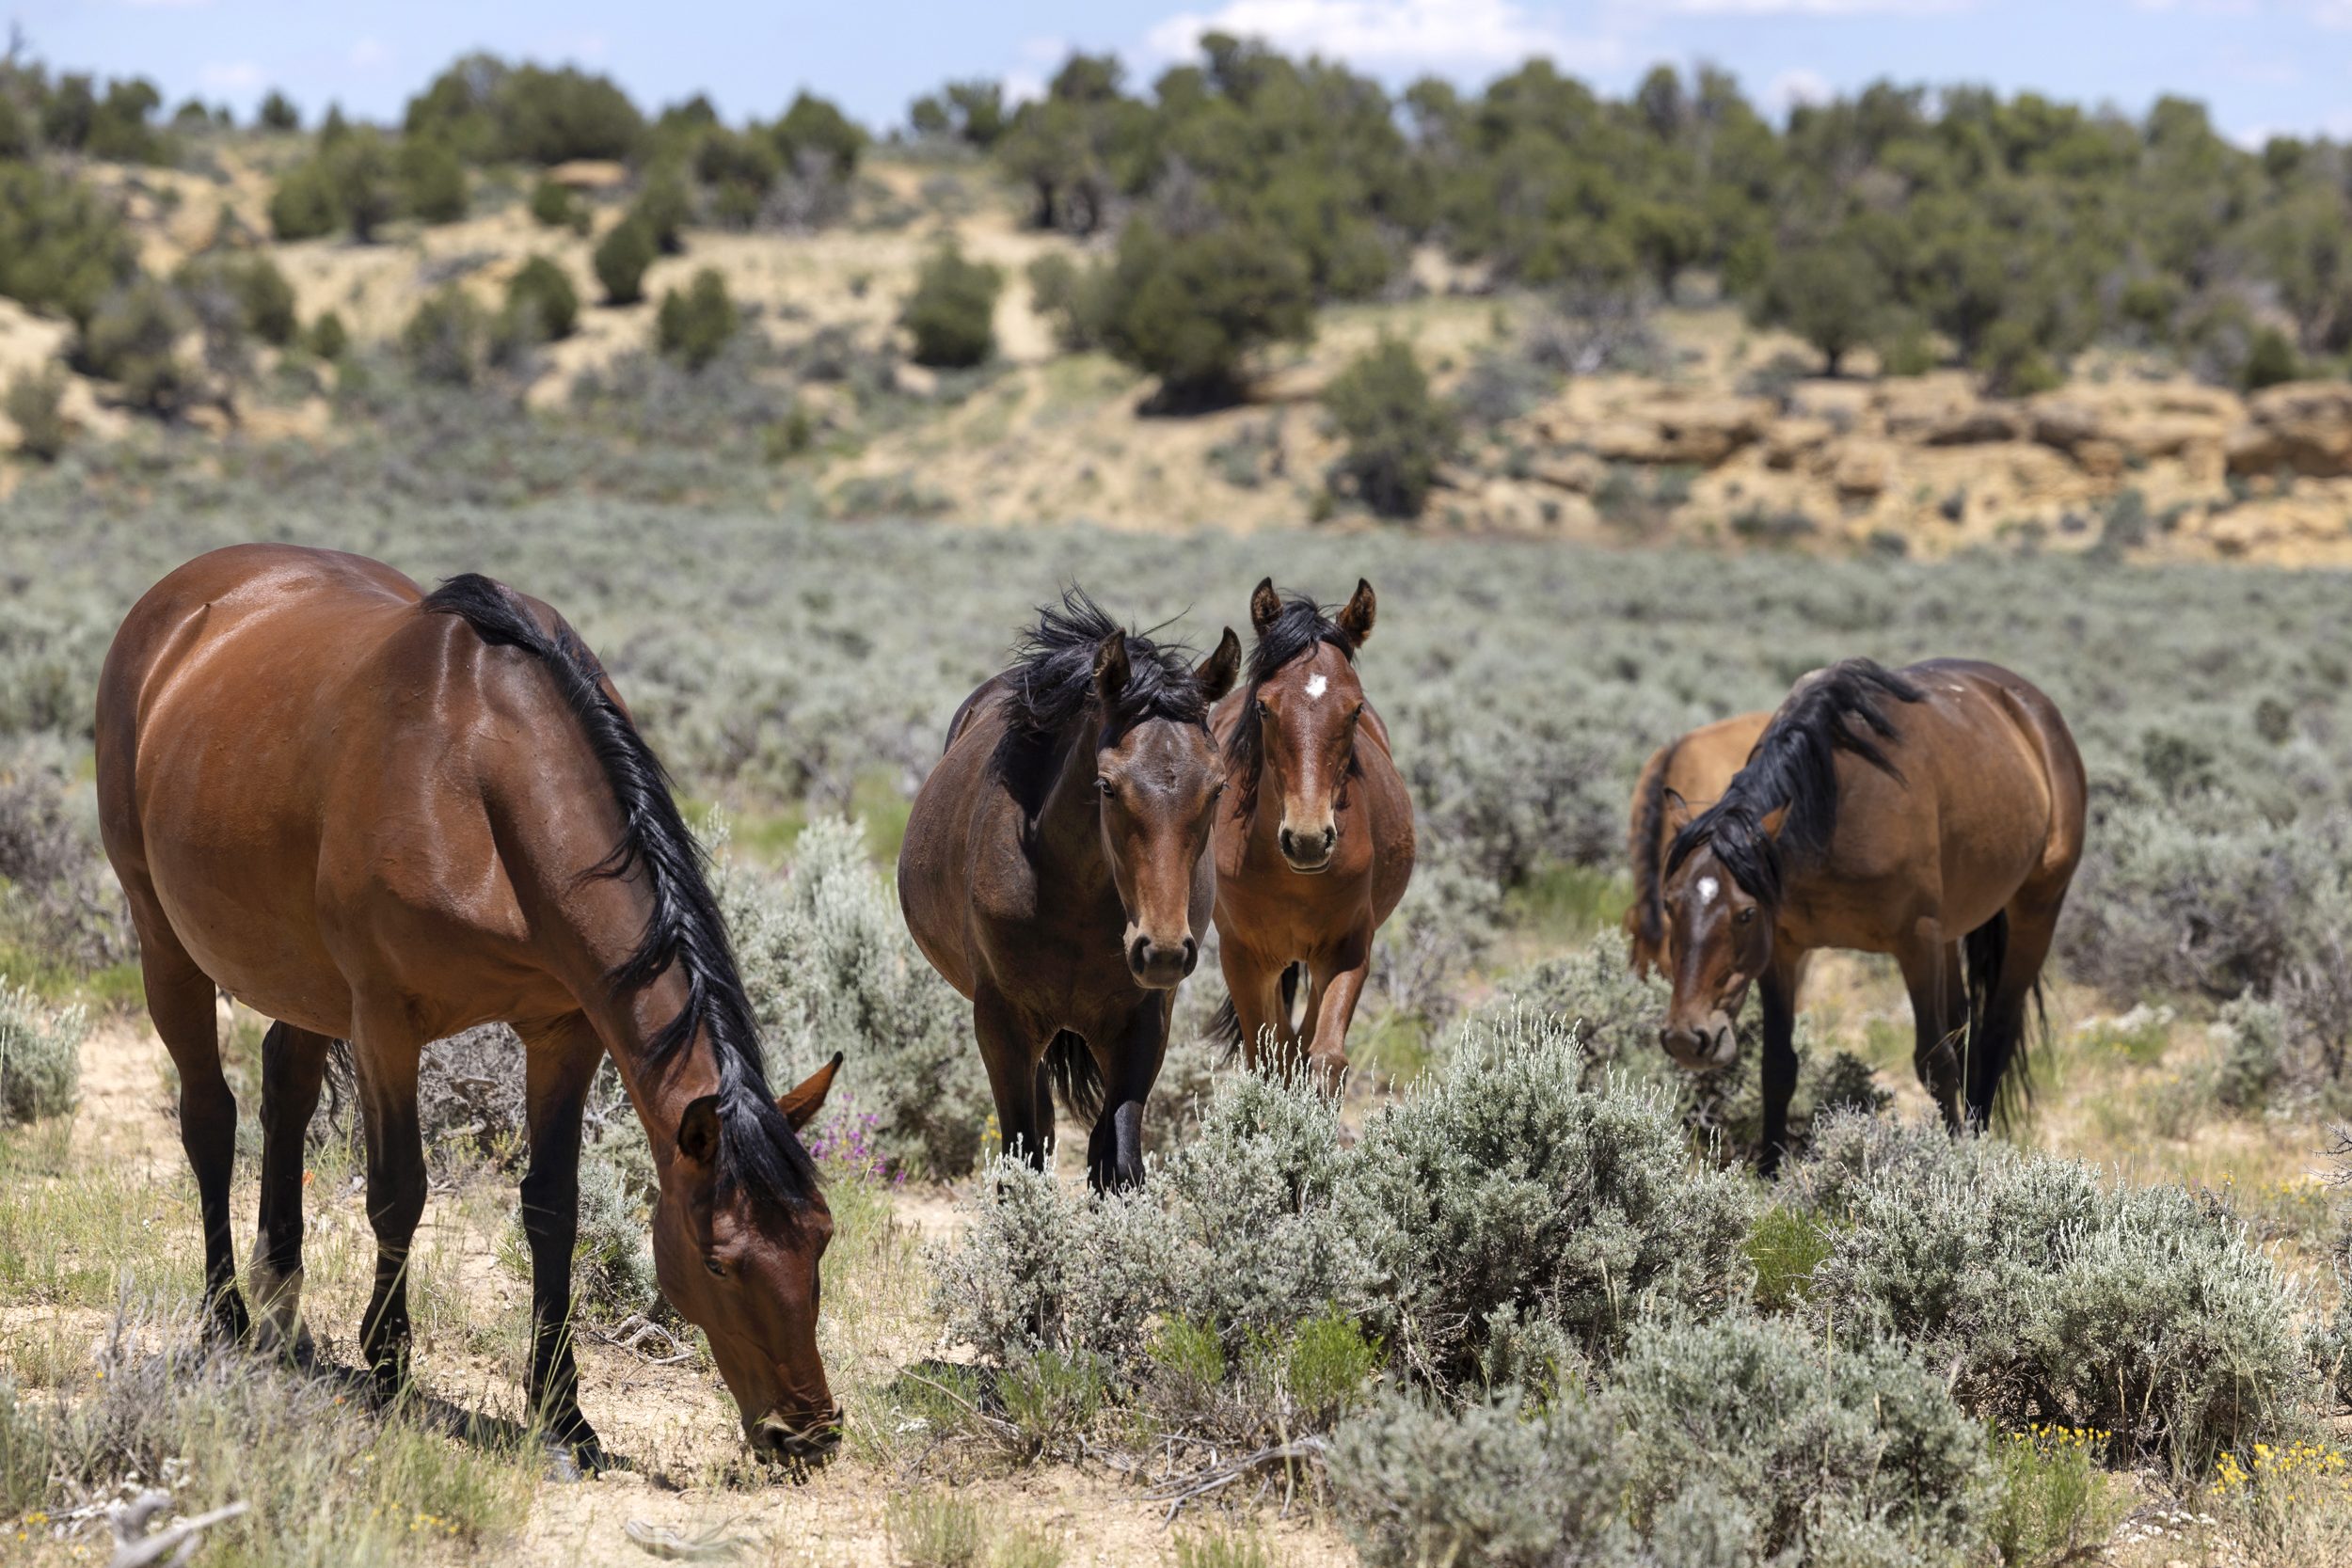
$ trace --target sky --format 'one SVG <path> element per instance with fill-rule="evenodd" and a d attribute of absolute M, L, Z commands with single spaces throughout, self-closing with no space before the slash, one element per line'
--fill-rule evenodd
<path fill-rule="evenodd" d="M 853 0 L 656 4 L 638 0 L 0 0 L 34 55 L 56 68 L 151 76 L 173 103 L 192 94 L 246 112 L 271 86 L 281 86 L 313 117 L 333 100 L 359 118 L 396 119 L 405 99 L 453 57 L 475 49 L 610 72 L 648 108 L 703 90 L 731 118 L 774 115 L 803 87 L 824 94 L 876 129 L 902 122 L 908 100 L 949 78 L 992 77 L 1032 94 L 1072 47 L 1120 54 L 1138 87 L 1188 52 L 1207 26 L 1337 57 L 1396 85 L 1434 72 L 1473 87 L 1537 54 L 1611 93 L 1629 88 L 1652 65 L 1709 63 L 1729 70 L 1771 111 L 1880 80 L 1985 85 L 2138 112 L 2164 92 L 2201 99 L 2223 132 L 2251 146 L 2272 133 L 2352 135 L 2352 0 Z"/>

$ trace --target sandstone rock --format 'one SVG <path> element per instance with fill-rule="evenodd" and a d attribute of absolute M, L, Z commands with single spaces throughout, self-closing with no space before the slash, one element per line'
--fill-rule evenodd
<path fill-rule="evenodd" d="M 2123 447 L 2112 440 L 2095 437 L 2079 441 L 2073 449 L 2073 456 L 2085 473 L 2094 478 L 2112 479 L 2122 473 L 2126 466 L 2126 456 Z"/>
<path fill-rule="evenodd" d="M 1953 411 L 1941 420 L 1928 424 L 1915 437 L 1927 446 L 1976 445 L 2013 441 L 2024 437 L 2028 426 L 2025 416 L 2014 404 L 1988 401 Z"/>
<path fill-rule="evenodd" d="M 2264 474 L 2284 467 L 2305 477 L 2338 477 L 2352 475 L 2352 384 L 2326 382 L 2287 383 L 2256 392 L 2248 401 L 2249 423 L 2233 430 L 2226 443 L 2227 467 L 2231 473 Z"/>
<path fill-rule="evenodd" d="M 1649 465 L 1692 465 L 1711 468 L 1760 438 L 1772 415 L 1772 405 L 1761 399 L 1718 398 L 1658 403 L 1638 406 L 1591 431 L 1587 438 L 1594 451 L 1606 460 Z"/>
<path fill-rule="evenodd" d="M 1799 418 L 1825 420 L 1848 429 L 1869 410 L 1876 391 L 1872 384 L 1836 379 L 1807 379 L 1791 385 L 1785 399 L 1788 414 Z"/>
<path fill-rule="evenodd" d="M 1894 464 L 1892 451 L 1881 443 L 1851 442 L 1837 449 L 1829 475 L 1840 500 L 1862 501 L 1875 499 L 1890 487 L 1893 481 Z"/>
<path fill-rule="evenodd" d="M 2098 411 L 2080 403 L 2061 398 L 2038 399 L 2030 408 L 2032 439 L 2042 444 L 2072 454 L 2082 443 L 2103 438 L 2106 430 Z"/>
<path fill-rule="evenodd" d="M 1527 477 L 1534 483 L 1579 495 L 1589 495 L 1598 488 L 1606 476 L 1606 466 L 1600 459 L 1587 452 L 1570 452 L 1538 458 L 1528 465 Z"/>
<path fill-rule="evenodd" d="M 1786 471 L 1795 468 L 1820 453 L 1822 448 L 1837 435 L 1836 428 L 1830 420 L 1819 418 L 1792 418 L 1777 420 L 1768 429 L 1763 443 L 1765 463 L 1772 469 Z"/>

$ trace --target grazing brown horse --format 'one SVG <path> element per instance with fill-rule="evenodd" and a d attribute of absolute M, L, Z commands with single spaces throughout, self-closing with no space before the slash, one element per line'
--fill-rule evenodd
<path fill-rule="evenodd" d="M 1279 595 L 1269 578 L 1259 584 L 1250 602 L 1256 639 L 1246 688 L 1218 705 L 1211 718 L 1233 786 L 1216 824 L 1216 927 L 1230 1002 L 1220 1017 L 1252 1067 L 1268 1042 L 1281 1066 L 1308 1065 L 1322 1083 L 1335 1084 L 1346 1066 L 1345 1037 L 1371 959 L 1374 935 L 1403 898 L 1416 860 L 1410 795 L 1392 762 L 1387 728 L 1367 701 L 1354 663 L 1375 623 L 1376 597 L 1364 580 L 1334 621 L 1309 597 Z M 1301 976 L 1306 988 L 1303 1020 L 1293 1018 Z"/>
<path fill-rule="evenodd" d="M 1041 614 L 1014 666 L 977 688 L 953 716 L 944 756 L 915 797 L 898 864 L 899 902 L 916 942 L 934 967 L 973 1004 L 975 1028 L 993 1096 L 1003 1147 L 1042 1166 L 1052 1150 L 1054 1085 L 1074 1115 L 1092 1118 L 1087 1165 L 1097 1191 L 1142 1180 L 1141 1114 L 1165 1055 L 1175 987 L 1192 972 L 1214 895 L 1213 868 L 1204 852 L 1225 773 L 1205 723 L 1211 705 L 1232 686 L 1239 661 L 1239 641 L 1228 627 L 1216 650 L 1195 670 L 1184 651 L 1123 630 L 1075 587 Z"/>
<path fill-rule="evenodd" d="M 1640 976 L 1670 968 L 1662 893 L 1663 864 L 1677 826 L 1670 807 L 1698 811 L 1712 803 L 1745 762 L 1772 715 L 1759 712 L 1725 718 L 1696 729 L 1653 752 L 1641 772 L 1629 807 L 1629 859 L 1635 883 L 1634 898 L 1624 918 L 1633 970 Z"/>
<path fill-rule="evenodd" d="M 350 1040 L 367 1147 L 366 1199 L 379 1257 L 360 1344 L 385 1387 L 405 1377 L 410 1331 L 405 1275 L 427 1189 L 417 1107 L 420 1054 L 426 1042 L 488 1021 L 512 1022 L 527 1048 L 529 1168 L 520 1188 L 532 1264 L 532 1398 L 548 1436 L 596 1463 L 596 1435 L 580 1413 L 567 1329 L 583 1102 L 600 1058 L 611 1055 L 647 1132 L 660 1176 L 652 1241 L 664 1296 L 706 1335 L 755 1450 L 800 1468 L 837 1445 L 840 1420 L 817 1348 L 818 1266 L 832 1223 L 797 1129 L 819 1109 L 839 1059 L 779 1101 L 764 1084 L 755 1028 L 721 916 L 663 773 L 595 657 L 555 611 L 482 577 L 458 577 L 429 595 L 393 569 L 350 554 L 252 545 L 202 555 L 159 581 L 124 620 L 103 667 L 95 722 L 102 835 L 137 927 L 149 1011 L 180 1073 L 182 1137 L 200 1189 L 209 1312 L 216 1333 L 241 1337 L 249 1323 L 236 1287 L 228 1207 L 236 1117 L 215 1036 L 215 987 L 276 1021 L 263 1042 L 261 1211 L 251 1279 L 264 1344 L 299 1349 L 303 1143 L 332 1040 Z"/>
<path fill-rule="evenodd" d="M 1899 964 L 1915 1017 L 1915 1067 L 1952 1128 L 1980 1129 L 2029 1086 L 2026 1018 L 2084 841 L 2087 787 L 2082 762 L 2064 721 L 2048 697 L 2012 673 L 1984 662 L 1939 658 L 1890 673 L 1867 660 L 1844 661 L 1800 681 L 1716 803 L 1680 827 L 1668 854 L 1664 899 L 1675 988 L 1661 1043 L 1688 1068 L 1724 1066 L 1737 1053 L 1733 1023 L 1749 983 L 1762 987 L 1765 1170 L 1777 1167 L 1797 1067 L 1792 1041 L 1801 964 L 1817 948 L 1888 953 Z"/>

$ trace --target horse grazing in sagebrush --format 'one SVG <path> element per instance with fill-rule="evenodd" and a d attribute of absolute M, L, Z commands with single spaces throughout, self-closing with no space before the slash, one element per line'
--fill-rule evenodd
<path fill-rule="evenodd" d="M 1249 607 L 1256 638 L 1246 688 L 1218 705 L 1211 719 L 1233 785 L 1216 823 L 1216 923 L 1220 962 L 1231 998 L 1219 1020 L 1253 1068 L 1268 1043 L 1284 1068 L 1306 1064 L 1327 1085 L 1345 1069 L 1345 1036 L 1371 961 L 1373 938 L 1406 891 L 1415 861 L 1414 816 L 1409 794 L 1393 763 L 1387 729 L 1365 697 L 1355 658 L 1373 629 L 1377 601 L 1365 580 L 1333 620 L 1311 598 L 1278 594 L 1269 578 L 1257 585 Z"/>
<path fill-rule="evenodd" d="M 1176 986 L 1192 972 L 1214 896 L 1214 870 L 1204 852 L 1226 774 L 1206 725 L 1211 705 L 1232 688 L 1239 664 L 1239 641 L 1228 627 L 1216 650 L 1195 669 L 1185 651 L 1122 629 L 1075 587 L 1041 616 L 1012 667 L 976 689 L 953 716 L 944 756 L 915 797 L 898 864 L 899 899 L 912 933 L 932 965 L 973 1004 L 975 1028 L 993 1092 L 1003 1148 L 1042 1165 L 1052 1152 L 1054 1085 L 1074 1115 L 1093 1120 L 1087 1164 L 1097 1191 L 1142 1180 L 1141 1117 L 1165 1053 Z"/>
<path fill-rule="evenodd" d="M 1746 761 L 1772 715 L 1757 712 L 1727 718 L 1695 729 L 1652 752 L 1641 771 L 1629 806 L 1629 856 L 1635 894 L 1623 920 L 1634 973 L 1641 975 L 1671 968 L 1662 892 L 1664 862 L 1676 830 L 1675 810 L 1695 811 L 1713 803 Z"/>
<path fill-rule="evenodd" d="M 367 1206 L 379 1254 L 360 1341 L 371 1370 L 387 1389 L 405 1379 L 410 1336 L 405 1267 L 427 1192 L 417 1101 L 421 1052 L 429 1041 L 486 1022 L 511 1022 L 525 1043 L 530 1165 L 520 1189 L 532 1268 L 532 1398 L 547 1434 L 593 1465 L 601 1456 L 580 1406 L 567 1329 L 583 1104 L 600 1058 L 613 1060 L 649 1138 L 660 1181 L 652 1244 L 665 1298 L 706 1334 L 755 1450 L 798 1467 L 827 1458 L 839 1440 L 839 1416 L 817 1349 L 818 1270 L 833 1225 L 797 1128 L 819 1109 L 839 1059 L 779 1101 L 764 1084 L 755 1028 L 719 911 L 662 772 L 597 661 L 553 610 L 478 576 L 458 577 L 429 595 L 391 568 L 350 554 L 251 545 L 200 556 L 158 582 L 123 621 L 103 669 L 95 721 L 102 835 L 139 934 L 148 1007 L 181 1076 L 181 1132 L 200 1190 L 209 1316 L 215 1332 L 300 1353 L 303 1142 L 332 1041 L 350 1040 L 366 1145 Z M 262 1154 L 251 1322 L 236 1286 L 228 1208 L 236 1117 L 215 1036 L 216 987 L 275 1021 L 262 1043 Z"/>
<path fill-rule="evenodd" d="M 1980 1129 L 2029 1087 L 2026 1015 L 2084 841 L 2087 781 L 2068 727 L 2048 697 L 2012 673 L 1984 662 L 1936 659 L 1894 672 L 1853 659 L 1807 675 L 1793 689 L 1714 805 L 1679 825 L 1667 856 L 1664 901 L 1674 990 L 1661 1042 L 1686 1068 L 1725 1066 L 1737 1053 L 1734 1021 L 1750 982 L 1761 985 L 1765 1169 L 1778 1164 L 1797 1069 L 1792 1038 L 1802 963 L 1817 948 L 1888 953 L 1899 965 L 1915 1017 L 1915 1066 L 1950 1128 Z"/>

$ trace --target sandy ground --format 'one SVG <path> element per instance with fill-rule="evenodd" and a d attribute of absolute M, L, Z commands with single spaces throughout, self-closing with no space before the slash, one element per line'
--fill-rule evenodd
<path fill-rule="evenodd" d="M 835 1464 L 798 1487 L 745 1477 L 735 1408 L 713 1373 L 662 1365 L 592 1338 L 580 1346 L 582 1405 L 608 1449 L 629 1467 L 584 1481 L 544 1482 L 517 1539 L 472 1560 L 572 1568 L 654 1560 L 628 1533 L 632 1521 L 693 1539 L 715 1534 L 739 1543 L 743 1561 L 833 1565 L 897 1562 L 883 1513 L 893 1494 L 933 1484 L 856 1452 L 855 1436 Z M 416 1375 L 421 1386 L 466 1411 L 512 1418 L 522 1402 L 517 1381 L 528 1311 L 528 1287 L 499 1256 L 512 1199 L 491 1178 L 432 1193 L 418 1240 Z M 159 1212 L 186 1228 L 184 1257 L 196 1256 L 194 1200 L 170 1109 L 167 1056 L 142 1017 L 107 1019 L 83 1046 L 83 1103 L 72 1129 L 78 1149 L 175 1190 Z M 1145 1500 L 1141 1487 L 1105 1470 L 1052 1464 L 960 1483 L 993 1527 L 1042 1533 L 1063 1543 L 1070 1568 L 1167 1563 L 1175 1544 L 1164 1505 Z M 317 1180 L 308 1194 L 308 1317 L 327 1356 L 349 1361 L 373 1245 L 357 1180 Z M 1316 1568 L 1356 1560 L 1329 1523 L 1303 1500 L 1286 1517 L 1273 1505 L 1245 1514 L 1287 1568 Z M 926 1323 L 865 1323 L 854 1351 L 827 1346 L 837 1384 L 940 1353 Z M 0 1342 L 19 1346 L 33 1330 L 67 1359 L 88 1355 L 109 1321 L 103 1309 L 0 1308 Z M 930 1187 L 895 1194 L 890 1221 L 927 1242 L 950 1238 L 961 1222 L 955 1193 Z M 254 1195 L 248 1181 L 235 1195 L 240 1258 L 249 1244 Z M 1185 1530 L 1210 1519 L 1196 1508 L 1176 1525 Z"/>

